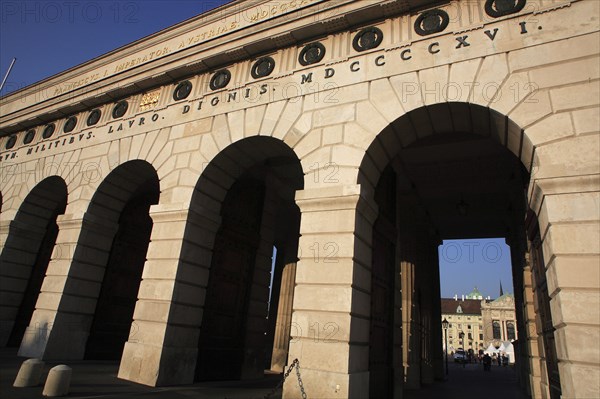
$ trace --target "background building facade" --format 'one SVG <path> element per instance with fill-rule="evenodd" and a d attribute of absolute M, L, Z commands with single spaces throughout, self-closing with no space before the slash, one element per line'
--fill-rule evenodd
<path fill-rule="evenodd" d="M 514 295 L 507 293 L 492 301 L 485 301 L 481 303 L 481 311 L 484 334 L 484 345 L 486 349 L 491 344 L 498 348 L 504 341 L 514 341 L 518 336 L 516 317 Z"/>
<path fill-rule="evenodd" d="M 466 350 L 472 350 L 476 355 L 479 349 L 486 349 L 483 347 L 484 339 L 484 335 L 483 322 L 481 312 L 482 300 L 470 299 L 461 300 L 449 298 L 442 298 L 442 320 L 446 319 L 450 324 L 447 332 L 448 338 L 448 353 L 450 354 L 460 348 Z M 465 335 L 461 339 L 461 333 Z"/>
<path fill-rule="evenodd" d="M 453 352 L 460 347 L 466 350 L 473 350 L 476 354 L 480 349 L 485 350 L 491 344 L 497 348 L 505 341 L 513 341 L 517 339 L 518 335 L 516 324 L 516 316 L 514 295 L 506 293 L 493 300 L 488 297 L 484 299 L 476 287 L 470 294 L 441 299 L 442 320 L 446 319 L 450 323 L 448 329 L 448 353 Z M 461 331 L 464 335 L 463 339 L 459 338 Z"/>

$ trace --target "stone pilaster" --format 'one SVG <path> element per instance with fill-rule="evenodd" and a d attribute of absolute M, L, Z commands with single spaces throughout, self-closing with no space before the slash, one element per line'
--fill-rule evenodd
<path fill-rule="evenodd" d="M 302 378 L 309 397 L 346 398 L 363 398 L 369 395 L 369 380 L 368 359 L 370 299 L 368 294 L 370 287 L 371 235 L 375 214 L 373 209 L 360 204 L 360 185 L 346 185 L 296 192 L 296 202 L 302 212 L 299 260 L 297 265 L 288 364 L 297 358 L 301 367 Z M 301 397 L 296 378 L 292 375 L 285 381 L 283 397 L 289 399 Z"/>
<path fill-rule="evenodd" d="M 600 397 L 600 349 L 597 344 L 600 340 L 600 313 L 589 310 L 600 308 L 600 270 L 597 266 L 600 262 L 600 210 L 598 206 L 600 199 L 600 178 L 585 176 L 551 179 L 536 182 L 544 195 L 539 208 L 538 218 L 544 258 L 550 307 L 555 338 L 562 398 L 575 398 Z"/>
<path fill-rule="evenodd" d="M 81 216 L 66 214 L 56 218 L 59 230 L 52 259 L 49 264 L 47 271 L 30 324 L 23 339 L 19 352 L 19 356 L 34 357 L 50 360 L 55 359 L 82 359 L 85 353 L 85 349 L 110 249 L 118 224 L 97 218 L 92 215 Z"/>
<path fill-rule="evenodd" d="M 209 250 L 205 246 L 211 246 L 221 218 L 216 214 L 211 218 L 188 211 L 188 204 L 169 204 L 167 205 L 155 205 L 150 208 L 150 215 L 153 220 L 153 228 L 130 335 L 123 352 L 118 377 L 150 386 L 188 384 L 194 381 L 198 350 L 199 329 L 202 317 L 202 311 L 210 264 Z M 184 238 L 188 235 L 194 239 L 184 243 Z"/>

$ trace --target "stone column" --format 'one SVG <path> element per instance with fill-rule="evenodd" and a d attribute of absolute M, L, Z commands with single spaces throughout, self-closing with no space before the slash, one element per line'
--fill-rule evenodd
<path fill-rule="evenodd" d="M 421 348 L 420 355 L 421 375 L 420 384 L 432 384 L 434 379 L 433 372 L 433 352 L 432 348 L 433 328 L 433 295 L 438 296 L 434 290 L 435 283 L 432 283 L 435 275 L 429 251 L 428 241 L 420 225 L 418 239 L 418 258 L 417 271 L 419 284 L 420 298 L 420 310 L 421 318 L 420 322 L 421 332 Z M 437 319 L 435 327 L 437 328 Z"/>
<path fill-rule="evenodd" d="M 197 363 L 199 333 L 211 259 L 210 252 L 221 219 L 217 213 L 206 211 L 203 216 L 189 210 L 189 203 L 152 205 L 149 211 L 153 221 L 153 228 L 141 282 L 130 335 L 123 352 L 118 377 L 124 379 L 151 386 L 186 384 L 193 383 Z"/>
<path fill-rule="evenodd" d="M 12 331 L 30 277 L 46 231 L 41 227 L 26 225 L 14 220 L 3 224 L 2 228 L 8 231 L 8 237 L 2 250 L 0 262 L 0 347 L 6 346 Z"/>
<path fill-rule="evenodd" d="M 296 273 L 296 285 L 294 294 L 291 337 L 288 364 L 297 358 L 301 367 L 301 375 L 309 397 L 366 398 L 369 393 L 369 381 L 368 358 L 370 301 L 369 297 L 372 229 L 376 214 L 366 201 L 360 201 L 360 185 L 345 185 L 296 192 L 296 202 L 302 212 L 299 258 Z M 289 399 L 301 397 L 297 379 L 294 374 L 285 381 L 283 397 Z"/>
<path fill-rule="evenodd" d="M 597 174 L 595 178 L 586 176 L 550 179 L 537 183 L 545 195 L 538 216 L 546 273 L 558 360 L 562 398 L 600 397 L 600 314 L 597 310 L 600 306 L 600 267 L 600 210 L 598 206 L 600 199 L 600 186 Z"/>
<path fill-rule="evenodd" d="M 283 269 L 279 297 L 276 320 L 276 326 L 273 344 L 273 352 L 271 364 L 271 370 L 281 372 L 287 363 L 288 359 L 288 352 L 290 341 L 292 314 L 292 307 L 293 303 L 297 262 L 285 264 Z"/>
<path fill-rule="evenodd" d="M 86 344 L 111 245 L 119 224 L 95 218 L 91 215 L 82 216 L 70 214 L 57 216 L 59 231 L 54 250 L 29 327 L 26 331 L 19 352 L 19 356 L 40 358 L 49 360 L 56 359 L 80 359 L 84 357 Z M 78 258 L 86 258 L 86 263 L 77 260 Z"/>
<path fill-rule="evenodd" d="M 421 345 L 422 339 L 420 305 L 418 300 L 419 278 L 418 273 L 419 251 L 417 246 L 418 242 L 415 236 L 416 229 L 414 213 L 407 210 L 413 209 L 410 205 L 411 198 L 407 196 L 399 197 L 398 206 L 398 226 L 399 235 L 398 252 L 400 253 L 401 265 L 402 325 L 402 348 L 404 389 L 416 389 L 420 388 L 421 372 Z"/>

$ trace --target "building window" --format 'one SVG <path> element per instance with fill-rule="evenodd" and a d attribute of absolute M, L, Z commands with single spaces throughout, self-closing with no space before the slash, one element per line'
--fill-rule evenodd
<path fill-rule="evenodd" d="M 479 339 L 482 340 L 483 340 L 483 334 L 479 334 Z"/>
<path fill-rule="evenodd" d="M 469 328 L 467 329 L 471 329 L 471 325 L 466 326 Z"/>
<path fill-rule="evenodd" d="M 506 323 L 507 331 L 507 339 L 509 340 L 513 340 L 516 338 L 515 334 L 515 330 L 514 323 L 511 321 L 510 321 Z"/>
<path fill-rule="evenodd" d="M 468 335 L 468 339 L 470 340 L 474 339 L 472 337 L 472 335 L 469 331 Z"/>
<path fill-rule="evenodd" d="M 500 324 L 498 321 L 493 321 L 493 339 L 501 339 L 501 335 Z"/>

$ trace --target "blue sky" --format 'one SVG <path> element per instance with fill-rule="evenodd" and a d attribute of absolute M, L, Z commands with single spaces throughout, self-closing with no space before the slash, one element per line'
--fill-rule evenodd
<path fill-rule="evenodd" d="M 468 294 L 476 286 L 485 297 L 490 296 L 495 299 L 499 294 L 499 286 L 501 280 L 504 291 L 513 293 L 510 250 L 504 239 L 496 239 L 452 240 L 445 240 L 438 250 L 440 265 L 441 293 L 442 297 L 453 297 L 456 293 L 459 297 L 463 294 Z"/>
<path fill-rule="evenodd" d="M 1 95 L 41 80 L 172 25 L 178 23 L 228 2 L 224 0 L 142 0 L 138 1 L 120 0 L 96 0 L 20 1 L 0 0 L 0 74 L 3 79 L 13 57 L 18 58 Z"/>

